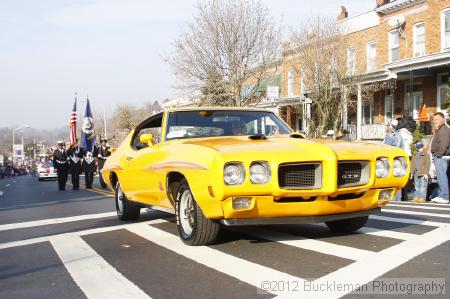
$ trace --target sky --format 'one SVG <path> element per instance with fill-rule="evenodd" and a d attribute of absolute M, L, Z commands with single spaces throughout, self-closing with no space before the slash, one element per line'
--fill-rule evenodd
<path fill-rule="evenodd" d="M 67 125 L 76 92 L 79 100 L 78 107 L 79 118 L 84 114 L 85 104 L 79 101 L 89 97 L 93 112 L 111 114 L 117 104 L 126 103 L 137 105 L 148 102 L 181 96 L 180 91 L 173 88 L 175 79 L 165 59 L 173 53 L 173 41 L 183 32 L 187 30 L 187 23 L 192 21 L 197 0 L 0 0 L 0 127 L 27 125 L 36 128 L 52 128 Z M 336 16 L 340 5 L 346 6 L 351 16 L 375 9 L 376 0 L 316 0 L 312 1 L 296 0 L 263 0 L 275 22 L 283 24 L 284 32 L 299 25 L 303 19 L 317 15 Z"/>

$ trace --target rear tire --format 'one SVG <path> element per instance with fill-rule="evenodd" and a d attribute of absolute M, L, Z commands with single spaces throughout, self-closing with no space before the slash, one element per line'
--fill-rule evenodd
<path fill-rule="evenodd" d="M 119 182 L 117 182 L 115 190 L 115 201 L 117 214 L 119 219 L 123 221 L 136 220 L 139 218 L 140 214 L 140 206 L 128 200 L 127 199 L 121 187 Z"/>
<path fill-rule="evenodd" d="M 176 221 L 180 238 L 185 244 L 193 246 L 199 246 L 208 245 L 214 243 L 219 235 L 220 227 L 220 223 L 216 220 L 206 218 L 194 198 L 187 182 L 184 178 L 180 183 L 180 184 L 176 193 L 175 212 L 176 210 Z"/>
<path fill-rule="evenodd" d="M 365 225 L 368 219 L 368 215 L 363 217 L 351 218 L 347 219 L 332 221 L 325 222 L 329 229 L 336 232 L 351 232 L 355 231 L 359 229 Z"/>

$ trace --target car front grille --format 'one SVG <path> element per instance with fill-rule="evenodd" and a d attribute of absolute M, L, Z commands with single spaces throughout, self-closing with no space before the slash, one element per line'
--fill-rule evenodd
<path fill-rule="evenodd" d="M 283 164 L 279 166 L 278 173 L 278 179 L 280 188 L 285 189 L 316 189 L 321 188 L 322 184 L 322 170 L 321 163 L 297 163 L 293 164 Z"/>
<path fill-rule="evenodd" d="M 338 188 L 347 187 L 357 186 L 367 184 L 370 178 L 370 164 L 366 161 L 340 161 L 338 164 Z"/>

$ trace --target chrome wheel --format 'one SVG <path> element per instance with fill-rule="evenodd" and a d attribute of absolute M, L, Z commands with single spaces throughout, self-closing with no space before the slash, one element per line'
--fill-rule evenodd
<path fill-rule="evenodd" d="M 193 202 L 193 198 L 191 192 L 188 190 L 184 190 L 184 191 L 181 196 L 180 201 L 180 222 L 184 232 L 188 236 L 192 235 L 193 228 L 195 224 L 195 214 Z"/>

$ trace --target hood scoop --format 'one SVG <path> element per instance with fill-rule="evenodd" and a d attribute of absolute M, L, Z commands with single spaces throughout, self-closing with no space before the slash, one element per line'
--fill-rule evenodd
<path fill-rule="evenodd" d="M 291 138 L 304 139 L 306 138 L 301 134 L 297 133 L 294 133 L 290 135 Z"/>
<path fill-rule="evenodd" d="M 265 135 L 261 134 L 257 134 L 253 135 L 250 135 L 248 138 L 251 140 L 264 140 L 268 139 Z"/>

